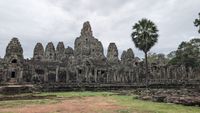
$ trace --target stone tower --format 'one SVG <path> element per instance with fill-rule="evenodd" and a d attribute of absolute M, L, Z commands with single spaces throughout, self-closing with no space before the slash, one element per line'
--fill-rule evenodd
<path fill-rule="evenodd" d="M 12 38 L 12 39 L 9 43 L 6 49 L 6 53 L 4 57 L 5 61 L 9 63 L 17 63 L 22 62 L 24 58 L 23 55 L 23 50 L 19 41 L 17 38 Z"/>
<path fill-rule="evenodd" d="M 132 66 L 136 65 L 135 64 L 135 57 L 132 49 L 130 47 L 127 51 L 123 51 L 123 52 L 121 56 L 121 60 L 122 64 Z"/>
<path fill-rule="evenodd" d="M 118 52 L 118 51 L 117 47 L 115 43 L 110 43 L 108 47 L 107 54 L 107 58 L 108 62 L 112 64 L 116 64 L 119 63 Z"/>
<path fill-rule="evenodd" d="M 52 42 L 49 42 L 46 47 L 45 50 L 45 59 L 47 60 L 51 60 L 51 61 L 55 60 L 56 56 L 55 48 Z"/>
<path fill-rule="evenodd" d="M 81 31 L 81 36 L 84 37 L 89 37 L 87 38 L 92 37 L 93 37 L 93 35 L 91 27 L 89 21 L 86 21 L 83 25 L 83 27 Z"/>
<path fill-rule="evenodd" d="M 44 58 L 44 49 L 42 44 L 41 43 L 37 43 L 34 49 L 33 55 L 33 59 L 36 60 L 43 60 Z"/>
<path fill-rule="evenodd" d="M 65 53 L 66 57 L 69 57 L 74 55 L 74 51 L 73 48 L 72 48 L 68 46 L 65 50 Z"/>
<path fill-rule="evenodd" d="M 125 64 L 126 58 L 126 54 L 128 53 L 124 50 L 121 55 L 121 63 L 124 64 Z"/>
<path fill-rule="evenodd" d="M 12 38 L 12 39 L 9 43 L 6 49 L 6 53 L 4 58 L 5 62 L 7 62 L 8 66 L 7 64 L 7 70 L 6 72 L 8 73 L 5 73 L 6 77 L 6 81 L 14 84 L 20 82 L 22 80 L 23 70 L 22 66 L 23 66 L 22 64 L 24 63 L 23 50 L 19 41 L 17 38 Z"/>
<path fill-rule="evenodd" d="M 60 61 L 65 57 L 65 47 L 63 42 L 59 42 L 56 48 L 56 58 L 59 62 Z"/>
<path fill-rule="evenodd" d="M 134 59 L 134 54 L 132 49 L 130 47 L 127 51 L 126 57 L 129 61 L 130 60 Z"/>
<path fill-rule="evenodd" d="M 83 24 L 83 27 L 81 31 L 81 36 L 77 38 L 76 39 L 75 41 L 74 54 L 76 58 L 80 58 L 82 59 L 90 57 L 91 58 L 103 58 L 104 56 L 103 51 L 103 47 L 100 41 L 99 41 L 95 38 L 94 37 L 92 32 L 91 27 L 88 21 Z"/>

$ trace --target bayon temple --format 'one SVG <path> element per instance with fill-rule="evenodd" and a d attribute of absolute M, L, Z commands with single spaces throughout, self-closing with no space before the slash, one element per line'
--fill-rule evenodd
<path fill-rule="evenodd" d="M 102 43 L 97 39 L 93 35 L 93 33 L 89 22 L 85 22 L 83 25 L 80 36 L 76 38 L 74 44 L 74 48 L 70 47 L 66 48 L 63 42 L 59 42 L 56 47 L 50 42 L 44 47 L 41 43 L 37 43 L 33 51 L 33 57 L 30 59 L 25 59 L 23 53 L 23 49 L 18 39 L 13 37 L 7 46 L 6 51 L 4 58 L 0 59 L 0 84 L 14 83 L 15 84 L 63 84 L 67 85 L 72 84 L 76 85 L 79 84 L 99 84 L 101 85 L 106 84 L 109 86 L 121 85 L 125 85 L 140 86 L 145 85 L 147 77 L 145 75 L 145 67 L 143 62 L 139 58 L 135 56 L 133 50 L 130 48 L 122 52 L 121 58 L 118 54 L 118 49 L 116 43 L 110 43 L 107 50 L 107 55 L 104 55 L 104 51 Z M 200 78 L 200 74 L 198 69 L 193 69 L 191 68 L 187 69 L 183 66 L 170 66 L 162 62 L 162 59 L 157 62 L 149 66 L 149 73 L 148 84 L 182 84 L 186 85 L 199 83 Z"/>

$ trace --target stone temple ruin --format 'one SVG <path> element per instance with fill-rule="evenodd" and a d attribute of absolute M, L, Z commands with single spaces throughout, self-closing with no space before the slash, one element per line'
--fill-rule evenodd
<path fill-rule="evenodd" d="M 107 50 L 107 54 L 105 57 L 102 43 L 97 39 L 93 35 L 91 27 L 89 22 L 85 22 L 81 31 L 81 35 L 75 39 L 74 48 L 70 47 L 65 48 L 63 41 L 58 43 L 56 48 L 52 42 L 47 43 L 45 49 L 41 43 L 37 43 L 33 51 L 33 57 L 30 59 L 24 59 L 23 54 L 23 49 L 18 39 L 14 38 L 10 41 L 6 49 L 6 53 L 3 59 L 0 59 L 0 85 L 13 84 L 30 84 L 42 87 L 44 89 L 54 89 L 67 90 L 67 88 L 85 87 L 90 88 L 95 88 L 99 87 L 108 88 L 131 87 L 142 87 L 146 85 L 145 67 L 138 57 L 135 57 L 133 50 L 131 48 L 123 52 L 119 60 L 117 45 L 111 42 Z M 191 68 L 186 70 L 184 66 L 178 67 L 174 66 L 170 66 L 157 62 L 159 63 L 153 64 L 149 67 L 150 73 L 149 81 L 148 85 L 151 86 L 157 86 L 155 87 L 166 85 L 167 87 L 184 86 L 199 86 L 200 75 L 199 71 Z"/>

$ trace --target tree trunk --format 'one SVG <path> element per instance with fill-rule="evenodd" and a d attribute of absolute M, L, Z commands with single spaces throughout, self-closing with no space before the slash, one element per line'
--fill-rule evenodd
<path fill-rule="evenodd" d="M 146 80 L 146 88 L 148 85 L 149 76 L 148 71 L 148 63 L 147 56 L 147 52 L 145 52 L 145 68 Z"/>

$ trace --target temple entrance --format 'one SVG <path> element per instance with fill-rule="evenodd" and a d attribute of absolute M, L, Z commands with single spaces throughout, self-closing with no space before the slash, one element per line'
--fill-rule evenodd
<path fill-rule="evenodd" d="M 16 77 L 16 73 L 13 71 L 11 74 L 11 78 L 15 78 Z"/>
<path fill-rule="evenodd" d="M 58 75 L 58 78 L 59 82 L 65 83 L 66 81 L 66 71 L 60 71 Z"/>
<path fill-rule="evenodd" d="M 52 73 L 48 74 L 48 82 L 51 83 L 55 83 L 56 81 L 56 75 Z"/>
<path fill-rule="evenodd" d="M 17 82 L 17 78 L 16 80 L 17 76 L 16 74 L 18 74 L 14 71 L 11 71 L 9 81 L 8 80 L 9 84 L 16 84 Z"/>

